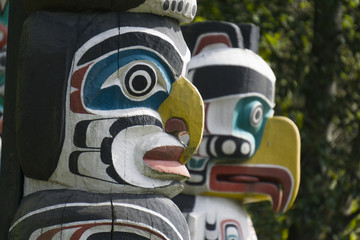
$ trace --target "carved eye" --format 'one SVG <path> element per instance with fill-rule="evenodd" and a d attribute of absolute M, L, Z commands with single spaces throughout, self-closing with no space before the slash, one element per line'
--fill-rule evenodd
<path fill-rule="evenodd" d="M 259 102 L 258 102 L 253 105 L 250 115 L 250 122 L 253 127 L 257 127 L 262 123 L 263 117 L 263 107 L 261 103 Z"/>
<path fill-rule="evenodd" d="M 150 65 L 142 64 L 138 64 L 133 66 L 128 70 L 128 71 L 125 76 L 125 85 L 127 92 L 131 95 L 135 97 L 141 97 L 146 95 L 151 92 L 154 87 L 155 87 L 157 80 L 156 72 Z"/>
<path fill-rule="evenodd" d="M 232 225 L 226 226 L 225 232 L 226 236 L 226 240 L 241 240 L 241 238 L 239 234 L 238 228 L 235 226 L 231 224 Z"/>

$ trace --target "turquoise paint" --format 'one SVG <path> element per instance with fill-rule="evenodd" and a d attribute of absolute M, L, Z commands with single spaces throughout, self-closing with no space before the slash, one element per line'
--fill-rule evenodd
<path fill-rule="evenodd" d="M 255 153 L 260 145 L 262 137 L 263 132 L 266 124 L 266 120 L 273 115 L 273 110 L 266 101 L 265 101 L 260 97 L 253 96 L 251 97 L 247 97 L 240 99 L 235 109 L 233 117 L 233 131 L 235 136 L 244 138 L 255 144 Z M 253 126 L 250 119 L 252 110 L 255 105 L 260 103 L 263 108 L 263 118 L 261 122 L 260 122 L 258 126 Z"/>
<path fill-rule="evenodd" d="M 208 159 L 203 158 L 205 159 L 197 159 L 191 158 L 188 164 L 189 168 L 194 169 L 202 169 L 204 167 L 207 160 Z"/>
<path fill-rule="evenodd" d="M 157 110 L 161 104 L 168 96 L 171 89 L 171 85 L 175 80 L 173 75 L 168 65 L 164 62 L 154 53 L 143 49 L 137 49 L 133 50 L 127 50 L 115 53 L 97 62 L 92 66 L 87 75 L 85 80 L 83 93 L 85 106 L 94 110 L 109 110 L 142 107 L 146 107 Z M 155 67 L 159 70 L 161 77 L 166 81 L 166 91 L 159 91 L 153 94 L 153 95 L 142 101 L 132 100 L 125 96 L 119 86 L 113 86 L 101 89 L 101 87 L 108 77 L 128 64 L 132 62 L 136 62 L 147 61 L 153 63 Z"/>
<path fill-rule="evenodd" d="M 226 235 L 226 240 L 240 240 L 240 238 L 238 236 L 234 235 L 228 235 L 227 237 Z"/>
<path fill-rule="evenodd" d="M 250 142 L 251 150 L 250 156 L 253 156 L 259 147 L 260 145 L 264 129 L 268 118 L 272 117 L 274 112 L 267 102 L 260 97 L 253 96 L 249 97 L 241 98 L 238 102 L 235 108 L 233 116 L 233 121 L 232 134 L 230 135 L 240 138 L 245 139 Z M 261 104 L 263 111 L 263 119 L 259 123 L 259 125 L 255 126 L 252 125 L 250 120 L 251 112 L 254 106 Z M 188 164 L 189 168 L 198 170 L 202 169 L 207 162 L 213 159 L 196 159 L 192 158 Z M 239 159 L 232 159 L 220 157 L 217 157 L 216 160 L 225 162 L 232 161 L 239 161 Z"/>
<path fill-rule="evenodd" d="M 6 25 L 7 27 L 8 25 L 9 9 L 9 1 L 8 3 L 7 1 L 6 6 L 4 10 L 0 15 L 0 23 L 2 23 Z"/>

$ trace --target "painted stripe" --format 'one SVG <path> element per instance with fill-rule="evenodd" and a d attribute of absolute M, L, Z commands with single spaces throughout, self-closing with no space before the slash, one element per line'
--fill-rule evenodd
<path fill-rule="evenodd" d="M 79 221 L 63 224 L 59 224 L 39 229 L 34 231 L 31 235 L 30 240 L 36 239 L 44 233 L 54 230 L 61 227 L 60 231 L 68 230 L 75 228 L 82 228 L 91 225 L 95 225 L 90 228 L 85 230 L 82 234 L 80 239 L 86 239 L 90 236 L 87 232 L 90 229 L 102 225 L 112 225 L 112 221 L 108 219 L 103 219 L 101 220 Z M 139 229 L 156 235 L 162 239 L 171 240 L 166 236 L 159 230 L 154 228 L 154 227 L 147 224 L 135 222 L 134 221 L 126 220 L 121 219 L 116 221 L 114 230 L 115 231 L 119 230 L 117 226 L 122 226 Z M 90 231 L 90 235 L 91 234 L 97 233 L 94 231 Z"/>
<path fill-rule="evenodd" d="M 175 73 L 180 76 L 183 70 L 184 60 L 176 48 L 172 44 L 158 36 L 142 32 L 131 32 L 113 36 L 97 44 L 88 49 L 81 57 L 77 65 L 83 65 L 88 63 L 110 52 L 114 52 L 121 51 L 130 47 L 134 47 L 138 48 L 138 46 L 144 47 L 147 49 L 152 49 L 157 55 L 162 57 L 162 60 L 165 59 L 168 61 L 164 61 L 172 68 L 173 68 Z"/>
<path fill-rule="evenodd" d="M 173 240 L 171 239 L 170 239 L 166 236 L 160 231 L 152 226 L 136 222 L 126 220 L 116 221 L 115 225 L 124 225 L 122 226 L 130 225 L 130 227 L 136 228 L 141 230 L 146 231 L 150 233 L 154 233 L 154 235 L 156 235 L 161 238 L 167 240 Z M 134 226 L 128 224 L 128 222 L 134 225 Z M 119 223 L 117 222 L 123 222 L 121 223 L 117 224 Z M 137 227 L 133 227 L 135 226 L 139 226 Z M 115 230 L 116 232 L 116 227 Z"/>
<path fill-rule="evenodd" d="M 178 48 L 173 40 L 167 35 L 161 32 L 154 29 L 141 27 L 121 27 L 120 29 L 120 33 L 123 34 L 129 32 L 145 32 L 149 34 L 161 37 L 163 39 L 168 42 L 176 49 L 180 56 L 182 56 L 184 62 L 186 62 L 186 63 L 190 61 L 191 55 L 189 50 L 187 47 L 185 54 L 182 54 L 180 50 Z"/>
<path fill-rule="evenodd" d="M 242 167 L 242 166 L 246 167 L 270 169 L 270 168 L 275 169 L 280 169 L 287 173 L 289 178 L 291 181 L 291 185 L 289 193 L 290 193 L 285 205 L 281 204 L 281 209 L 287 209 L 288 206 L 291 199 L 291 194 L 293 193 L 294 189 L 294 179 L 292 174 L 290 170 L 285 167 L 277 165 L 269 164 L 241 164 L 237 165 L 232 165 L 236 167 L 237 166 Z"/>
<path fill-rule="evenodd" d="M 185 55 L 181 54 L 181 52 L 176 45 L 173 40 L 163 33 L 154 29 L 151 29 L 143 27 L 121 27 L 119 28 L 114 28 L 103 32 L 95 36 L 89 40 L 81 47 L 76 51 L 74 59 L 74 63 L 78 64 L 79 61 L 85 52 L 89 49 L 95 45 L 100 43 L 106 39 L 114 36 L 118 36 L 120 34 L 131 33 L 142 32 L 147 33 L 147 34 L 156 36 L 171 44 L 179 55 L 183 61 L 183 62 L 188 63 L 190 60 L 191 54 L 190 56 L 190 52 L 187 48 Z M 184 66 L 183 70 L 182 75 L 185 75 L 186 70 Z M 164 61 L 166 62 L 165 57 L 161 56 Z"/>
<path fill-rule="evenodd" d="M 268 99 L 272 104 L 274 101 L 274 81 L 251 68 L 242 66 L 226 65 L 213 65 L 209 66 L 204 66 L 200 68 L 194 69 L 194 73 L 192 76 L 192 81 L 199 91 L 204 100 L 230 95 L 250 93 L 257 93 L 262 95 Z"/>
<path fill-rule="evenodd" d="M 145 212 L 149 213 L 158 217 L 164 221 L 175 231 L 179 238 L 179 239 L 183 239 L 183 238 L 177 229 L 171 222 L 170 220 L 166 218 L 162 215 L 157 212 L 154 211 L 140 206 L 131 204 L 123 203 L 116 203 L 116 202 L 112 205 L 117 206 L 121 206 L 136 209 Z"/>
<path fill-rule="evenodd" d="M 139 115 L 135 116 L 119 117 L 111 126 L 109 129 L 110 134 L 114 137 L 118 135 L 120 132 L 130 127 L 137 126 L 145 126 L 149 125 L 158 127 L 162 130 L 162 122 L 160 121 L 156 118 L 152 116 L 148 115 Z"/>
<path fill-rule="evenodd" d="M 20 218 L 10 227 L 9 232 L 18 224 L 27 218 L 44 212 L 63 208 L 72 207 L 91 207 L 112 206 L 116 206 L 130 208 L 134 209 L 151 214 L 158 217 L 168 224 L 174 231 L 181 240 L 183 240 L 183 238 L 177 229 L 171 222 L 171 221 L 162 215 L 154 211 L 137 205 L 125 203 L 119 203 L 104 202 L 100 203 L 66 203 L 42 208 L 28 213 Z M 120 219 L 116 221 L 121 221 L 121 219 Z"/>
<path fill-rule="evenodd" d="M 190 62 L 188 67 L 189 71 L 195 69 L 203 67 L 220 65 L 235 66 L 240 66 L 248 68 L 253 70 L 257 72 L 267 78 L 272 82 L 275 82 L 276 78 L 273 72 L 267 63 L 258 55 L 251 51 L 246 49 L 234 48 L 223 48 L 221 49 L 217 49 L 210 52 L 205 52 L 198 55 L 192 58 Z"/>
<path fill-rule="evenodd" d="M 193 55 L 194 56 L 198 54 L 205 48 L 210 45 L 222 43 L 229 47 L 232 47 L 231 41 L 229 36 L 225 33 L 207 33 L 209 34 L 204 34 L 199 36 L 199 38 L 198 38 L 194 48 Z"/>
<path fill-rule="evenodd" d="M 211 34 L 227 34 L 231 42 L 231 46 L 235 48 L 243 48 L 243 39 L 242 34 L 239 27 L 235 24 L 227 22 L 213 21 L 207 21 L 203 22 L 197 22 L 192 24 L 186 25 L 181 26 L 184 37 L 190 49 L 193 53 L 197 43 L 202 35 Z"/>
<path fill-rule="evenodd" d="M 35 215 L 38 214 L 48 211 L 54 210 L 67 207 L 73 207 L 92 206 L 96 207 L 103 206 L 111 206 L 111 203 L 109 202 L 105 202 L 101 203 L 69 203 L 59 204 L 52 206 L 46 207 L 30 212 L 26 214 L 20 218 L 10 227 L 9 232 L 18 224 L 25 219 Z"/>

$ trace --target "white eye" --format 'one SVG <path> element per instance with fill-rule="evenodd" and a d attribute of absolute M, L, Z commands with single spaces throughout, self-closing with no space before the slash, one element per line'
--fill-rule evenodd
<path fill-rule="evenodd" d="M 256 102 L 253 107 L 251 111 L 250 118 L 250 122 L 253 127 L 257 127 L 262 123 L 263 115 L 263 107 L 261 103 L 260 102 Z"/>
<path fill-rule="evenodd" d="M 221 146 L 221 148 L 222 152 L 226 155 L 231 155 L 235 153 L 236 149 L 236 143 L 231 139 L 227 139 L 229 140 L 224 141 Z"/>
<path fill-rule="evenodd" d="M 243 142 L 240 149 L 241 153 L 241 154 L 246 155 L 250 154 L 251 150 L 251 147 L 249 143 L 248 142 L 244 142 L 244 144 Z"/>
<path fill-rule="evenodd" d="M 125 76 L 125 85 L 127 92 L 131 95 L 135 97 L 141 97 L 146 95 L 151 92 L 154 87 L 155 87 L 157 80 L 156 72 L 150 65 L 144 64 L 136 64 L 129 69 Z"/>

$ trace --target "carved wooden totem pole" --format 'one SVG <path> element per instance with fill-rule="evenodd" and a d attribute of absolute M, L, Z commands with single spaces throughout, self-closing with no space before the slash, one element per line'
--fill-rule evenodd
<path fill-rule="evenodd" d="M 224 22 L 202 22 L 188 25 L 183 28 L 183 34 L 192 53 L 192 59 L 189 65 L 189 78 L 198 89 L 204 99 L 205 111 L 204 135 L 198 151 L 187 165 L 191 175 L 191 179 L 186 182 L 184 193 L 189 194 L 176 197 L 176 201 L 188 220 L 192 239 L 222 240 L 245 239 L 257 239 L 250 218 L 242 208 L 241 204 L 267 200 L 271 200 L 274 211 L 284 212 L 292 205 L 297 195 L 300 178 L 300 142 L 298 130 L 294 123 L 284 117 L 273 117 L 275 82 L 275 76 L 270 68 L 261 57 L 256 54 L 258 48 L 259 34 L 259 29 L 251 24 L 242 24 L 238 25 Z"/>
<path fill-rule="evenodd" d="M 190 55 L 180 29 L 180 22 L 190 22 L 196 13 L 196 0 L 115 0 L 101 1 L 25 0 L 25 8 L 29 14 L 22 31 L 17 83 L 16 115 L 16 144 L 20 166 L 24 175 L 23 198 L 9 229 L 9 239 L 69 239 L 73 240 L 88 239 L 190 239 L 185 219 L 174 203 L 169 199 L 182 191 L 184 181 L 189 178 L 189 173 L 184 164 L 189 160 L 200 144 L 203 130 L 203 105 L 201 97 L 191 83 L 184 78 Z M 186 144 L 180 141 L 179 136 L 188 133 L 189 138 Z"/>

